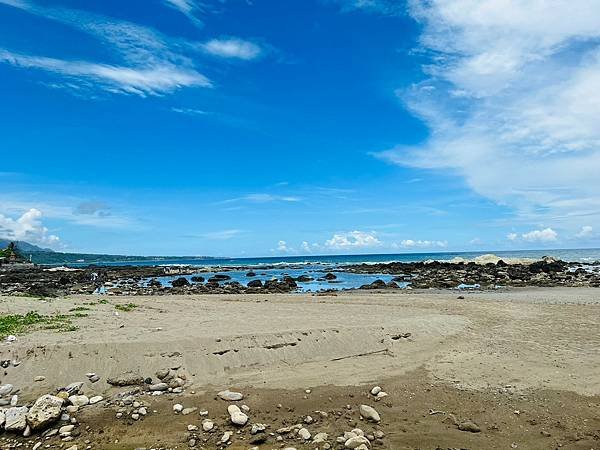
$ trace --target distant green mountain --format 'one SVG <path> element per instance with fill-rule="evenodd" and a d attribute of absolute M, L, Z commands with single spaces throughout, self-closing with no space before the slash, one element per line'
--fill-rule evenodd
<path fill-rule="evenodd" d="M 42 248 L 24 241 L 15 241 L 3 238 L 0 238 L 0 249 L 6 248 L 11 242 L 15 242 L 16 248 L 19 252 L 24 253 L 38 252 L 43 253 L 53 253 L 54 251 L 50 249 L 46 248 Z"/>
<path fill-rule="evenodd" d="M 170 261 L 182 259 L 199 261 L 213 259 L 213 258 L 206 256 L 149 256 L 116 255 L 102 254 L 67 253 L 53 251 L 50 249 L 46 249 L 23 241 L 14 241 L 17 249 L 21 256 L 27 259 L 31 257 L 31 261 L 36 264 L 55 265 L 65 265 L 70 264 L 85 265 L 109 263 L 154 262 L 159 265 L 165 261 Z M 13 241 L 0 238 L 0 250 L 4 249 Z"/>

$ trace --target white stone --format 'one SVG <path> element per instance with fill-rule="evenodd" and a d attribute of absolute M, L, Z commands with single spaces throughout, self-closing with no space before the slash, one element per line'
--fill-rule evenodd
<path fill-rule="evenodd" d="M 144 416 L 147 415 L 147 409 L 144 407 L 140 407 L 138 410 L 138 412 L 139 414 Z"/>
<path fill-rule="evenodd" d="M 13 385 L 11 384 L 7 384 L 0 386 L 0 396 L 5 396 L 11 393 L 13 389 Z"/>
<path fill-rule="evenodd" d="M 233 433 L 230 431 L 226 431 L 222 437 L 221 440 L 222 443 L 227 443 L 230 439 Z"/>
<path fill-rule="evenodd" d="M 187 426 L 187 430 L 191 432 L 197 431 L 199 430 L 198 426 L 192 424 L 188 424 Z"/>
<path fill-rule="evenodd" d="M 236 405 L 230 405 L 228 408 L 228 412 L 230 416 L 230 419 L 233 424 L 242 426 L 246 424 L 248 420 L 248 416 L 240 410 L 240 408 Z"/>
<path fill-rule="evenodd" d="M 315 444 L 321 444 L 326 442 L 328 438 L 328 434 L 323 432 L 322 432 L 315 435 L 312 442 Z"/>
<path fill-rule="evenodd" d="M 377 422 L 381 421 L 380 416 L 377 411 L 373 408 L 367 405 L 360 405 L 359 411 L 361 416 L 365 419 L 376 422 Z"/>
<path fill-rule="evenodd" d="M 99 395 L 98 396 L 94 396 L 89 399 L 89 404 L 93 405 L 103 400 L 103 397 Z"/>
<path fill-rule="evenodd" d="M 375 396 L 380 392 L 382 391 L 382 388 L 380 386 L 376 386 L 371 389 L 371 394 Z"/>
<path fill-rule="evenodd" d="M 366 437 L 362 436 L 356 436 L 347 440 L 344 444 L 345 448 L 352 449 L 356 449 L 363 445 L 370 447 L 370 443 L 368 439 Z"/>
<path fill-rule="evenodd" d="M 184 408 L 183 405 L 179 404 L 174 404 L 172 408 L 175 413 L 179 413 L 183 411 Z"/>
<path fill-rule="evenodd" d="M 58 431 L 60 433 L 58 434 L 63 434 L 72 432 L 75 427 L 73 426 L 75 425 L 67 425 L 60 427 Z"/>
<path fill-rule="evenodd" d="M 305 428 L 301 428 L 298 432 L 298 434 L 301 438 L 305 440 L 309 440 L 311 437 L 311 433 Z"/>
<path fill-rule="evenodd" d="M 262 432 L 266 429 L 266 425 L 259 423 L 255 423 L 254 425 L 253 423 L 251 430 L 251 434 L 256 434 L 260 432 Z"/>
<path fill-rule="evenodd" d="M 203 430 L 207 432 L 212 430 L 214 427 L 214 423 L 209 419 L 205 419 L 204 421 L 203 419 L 202 426 Z"/>
<path fill-rule="evenodd" d="M 72 405 L 77 406 L 79 407 L 84 406 L 89 404 L 89 399 L 87 396 L 83 395 L 73 395 L 68 398 Z"/>
<path fill-rule="evenodd" d="M 222 391 L 217 394 L 222 400 L 231 401 L 238 401 L 243 399 L 243 395 L 242 393 L 225 390 L 226 391 Z"/>

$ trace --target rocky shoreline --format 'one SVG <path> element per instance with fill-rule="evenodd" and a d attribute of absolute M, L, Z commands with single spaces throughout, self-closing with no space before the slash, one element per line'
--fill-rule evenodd
<path fill-rule="evenodd" d="M 256 267 L 235 267 L 219 268 L 218 273 L 210 276 L 202 276 L 210 270 L 187 266 L 92 266 L 85 268 L 55 268 L 37 266 L 13 270 L 0 271 L 0 295 L 28 295 L 46 297 L 80 294 L 139 295 L 197 294 L 293 293 L 299 289 L 298 283 L 314 280 L 309 273 L 294 277 L 284 274 L 280 277 L 262 281 L 254 278 Z M 495 262 L 479 263 L 475 262 L 431 261 L 410 263 L 398 262 L 350 265 L 334 267 L 319 279 L 332 285 L 322 291 L 335 291 L 336 273 L 391 275 L 393 280 L 387 282 L 378 279 L 359 288 L 373 290 L 406 288 L 411 289 L 439 288 L 444 289 L 496 289 L 502 287 L 538 286 L 543 287 L 562 286 L 585 287 L 600 287 L 600 263 L 571 263 L 547 257 L 541 260 L 530 262 L 507 263 L 500 259 Z M 245 284 L 232 280 L 228 272 L 245 271 L 247 278 Z M 173 279 L 162 284 L 159 278 L 167 276 Z M 269 269 L 261 266 L 259 270 Z"/>

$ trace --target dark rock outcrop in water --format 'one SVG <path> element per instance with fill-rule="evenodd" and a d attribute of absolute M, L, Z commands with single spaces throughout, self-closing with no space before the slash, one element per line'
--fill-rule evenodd
<path fill-rule="evenodd" d="M 247 286 L 231 280 L 229 275 L 217 274 L 204 283 L 204 278 L 197 273 L 203 271 L 193 267 L 127 266 L 92 266 L 76 269 L 30 266 L 17 271 L 0 271 L 0 295 L 22 295 L 48 297 L 77 294 L 105 293 L 112 295 L 222 294 L 259 293 L 288 293 L 297 291 L 299 278 L 306 281 L 310 276 L 295 278 L 286 275 L 269 281 L 250 280 Z M 392 275 L 391 282 L 385 283 L 382 279 L 363 286 L 362 289 L 377 290 L 398 289 L 398 283 L 408 283 L 411 288 L 456 288 L 460 285 L 485 289 L 508 286 L 579 286 L 600 287 L 600 262 L 591 264 L 569 263 L 551 258 L 529 263 L 509 264 L 501 260 L 496 263 L 478 264 L 471 262 L 434 262 L 362 264 L 339 267 L 340 272 Z M 157 278 L 167 276 L 180 276 L 171 283 L 162 284 Z M 327 274 L 321 278 L 335 284 L 335 274 Z M 240 267 L 228 269 L 246 272 L 252 267 Z M 191 284 L 184 275 L 193 275 Z"/>
<path fill-rule="evenodd" d="M 508 264 L 501 260 L 496 263 L 478 264 L 474 262 L 442 262 L 438 261 L 407 263 L 398 262 L 374 264 L 364 264 L 342 267 L 345 271 L 355 273 L 378 273 L 395 275 L 392 281 L 397 282 L 409 282 L 412 288 L 455 288 L 460 285 L 473 286 L 478 286 L 482 288 L 492 288 L 500 286 L 583 286 L 600 287 L 600 272 L 575 268 L 581 264 L 575 263 L 569 263 L 551 258 L 545 258 L 541 260 L 531 263 Z M 385 288 L 379 280 L 371 284 L 363 286 L 364 289 L 374 289 Z"/>

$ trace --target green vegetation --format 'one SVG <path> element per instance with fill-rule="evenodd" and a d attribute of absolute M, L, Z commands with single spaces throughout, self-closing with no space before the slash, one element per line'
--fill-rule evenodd
<path fill-rule="evenodd" d="M 107 304 L 109 303 L 108 300 L 104 299 L 101 300 L 100 299 L 98 303 L 101 304 Z"/>
<path fill-rule="evenodd" d="M 82 306 L 78 306 L 70 309 L 70 312 L 89 311 L 92 309 L 87 307 Z"/>
<path fill-rule="evenodd" d="M 51 316 L 41 315 L 33 310 L 24 315 L 15 314 L 13 315 L 0 316 L 0 338 L 4 338 L 8 335 L 22 333 L 27 331 L 31 331 L 35 329 L 53 329 L 61 332 L 74 331 L 78 328 L 71 323 L 71 317 L 82 317 L 78 315 L 57 315 Z"/>
<path fill-rule="evenodd" d="M 137 308 L 137 305 L 132 303 L 127 303 L 129 304 L 119 304 L 115 305 L 115 309 L 119 310 L 120 311 L 129 312 Z"/>

